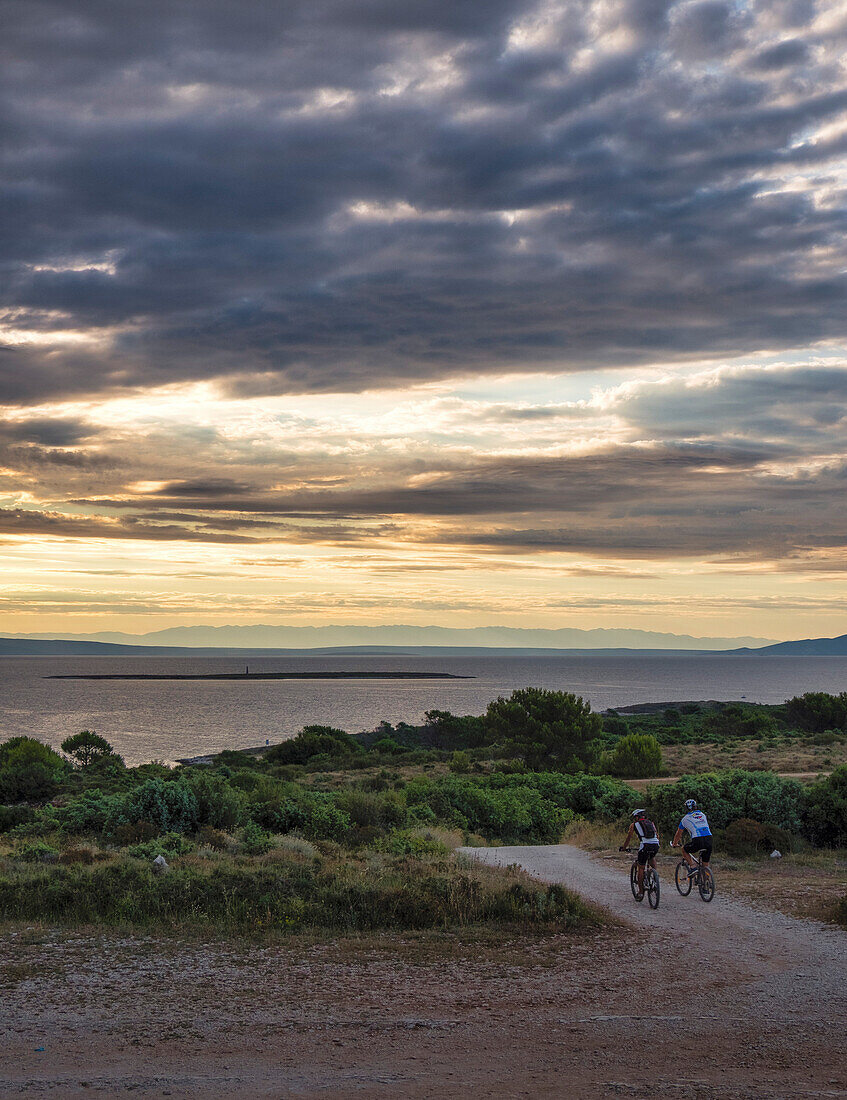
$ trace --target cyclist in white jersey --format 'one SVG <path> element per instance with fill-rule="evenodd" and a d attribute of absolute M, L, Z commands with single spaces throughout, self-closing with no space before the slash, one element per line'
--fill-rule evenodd
<path fill-rule="evenodd" d="M 697 853 L 702 863 L 708 865 L 711 857 L 713 838 L 706 815 L 699 809 L 695 800 L 690 799 L 685 802 L 686 813 L 680 822 L 671 845 L 673 847 L 680 845 L 682 841 L 683 832 L 688 832 L 690 838 L 689 842 L 683 845 L 683 857 L 690 869 L 694 869 L 693 853 Z"/>
<path fill-rule="evenodd" d="M 645 866 L 649 860 L 651 868 L 656 869 L 655 858 L 659 850 L 659 835 L 656 826 L 648 817 L 645 809 L 637 809 L 631 814 L 632 820 L 624 844 L 619 850 L 626 850 L 634 833 L 639 839 L 639 848 L 637 858 L 637 882 L 640 895 L 643 896 L 644 890 L 643 882 Z"/>

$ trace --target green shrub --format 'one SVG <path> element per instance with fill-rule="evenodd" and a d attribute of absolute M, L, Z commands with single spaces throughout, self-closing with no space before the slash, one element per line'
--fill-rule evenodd
<path fill-rule="evenodd" d="M 252 794 L 249 808 L 252 819 L 264 828 L 274 833 L 301 833 L 309 839 L 341 839 L 352 824 L 349 815 L 337 806 L 332 795 L 266 779 Z"/>
<path fill-rule="evenodd" d="M 230 785 L 225 777 L 207 770 L 189 773 L 185 778 L 185 782 L 195 797 L 197 805 L 196 820 L 199 825 L 230 831 L 234 830 L 246 821 L 248 814 L 248 799 L 245 792 Z"/>
<path fill-rule="evenodd" d="M 33 820 L 35 812 L 31 807 L 24 805 L 0 806 L 0 833 L 4 833 L 18 826 Z"/>
<path fill-rule="evenodd" d="M 110 815 L 119 811 L 123 804 L 122 795 L 107 794 L 99 789 L 90 789 L 71 799 L 55 810 L 59 825 L 63 832 L 73 835 L 82 834 L 101 834 Z"/>
<path fill-rule="evenodd" d="M 422 805 L 429 807 L 437 820 L 508 843 L 533 842 L 553 842 L 558 840 L 573 815 L 569 811 L 556 805 L 531 786 L 505 786 L 498 789 L 487 782 L 451 775 L 433 782 L 422 778 L 410 781 L 406 789 L 406 798 L 416 820 L 426 820 L 417 810 Z"/>
<path fill-rule="evenodd" d="M 804 808 L 804 830 L 809 839 L 817 845 L 836 847 L 847 847 L 847 765 L 843 765 L 832 772 L 829 777 L 810 786 L 806 793 L 806 804 Z"/>
<path fill-rule="evenodd" d="M 193 790 L 184 780 L 166 781 L 160 778 L 152 778 L 116 800 L 111 807 L 103 830 L 111 835 L 119 826 L 140 821 L 149 822 L 161 832 L 195 832 L 198 825 L 198 802 Z"/>
<path fill-rule="evenodd" d="M 381 754 L 395 755 L 404 753 L 407 750 L 398 741 L 391 737 L 385 737 L 373 743 L 370 752 Z"/>
<path fill-rule="evenodd" d="M 126 850 L 126 855 L 134 858 L 143 859 L 152 861 L 161 854 L 167 859 L 194 851 L 196 846 L 182 834 L 176 833 L 168 833 L 163 836 L 130 846 Z"/>
<path fill-rule="evenodd" d="M 379 850 L 398 856 L 412 855 L 417 856 L 431 855 L 445 857 L 449 854 L 445 845 L 437 841 L 407 831 L 397 830 L 377 841 L 376 846 Z"/>
<path fill-rule="evenodd" d="M 271 835 L 254 822 L 249 822 L 242 831 L 240 837 L 240 847 L 246 854 L 255 856 L 265 854 L 272 846 Z"/>
<path fill-rule="evenodd" d="M 642 802 L 662 832 L 673 833 L 685 813 L 684 803 L 688 799 L 694 798 L 707 816 L 712 829 L 723 829 L 738 818 L 751 818 L 757 821 L 769 821 L 791 833 L 801 833 L 807 793 L 797 780 L 780 778 L 771 772 L 731 771 L 682 777 L 677 783 L 649 786 Z"/>
<path fill-rule="evenodd" d="M 50 805 L 37 810 L 30 820 L 17 825 L 8 832 L 11 837 L 41 837 L 46 836 L 58 830 L 59 824 L 55 809 Z"/>
<path fill-rule="evenodd" d="M 407 815 L 405 806 L 400 797 L 393 792 L 381 793 L 370 793 L 352 788 L 341 791 L 334 798 L 334 803 L 338 810 L 347 815 L 354 826 L 361 827 L 368 826 L 387 829 L 403 826 L 406 822 Z"/>
<path fill-rule="evenodd" d="M 787 719 L 807 731 L 820 733 L 829 730 L 837 729 L 842 731 L 847 729 L 847 692 L 843 692 L 836 696 L 821 692 L 811 692 L 788 700 L 785 705 Z"/>
<path fill-rule="evenodd" d="M 265 755 L 266 761 L 271 764 L 304 764 L 320 756 L 325 756 L 331 760 L 339 757 L 346 758 L 361 751 L 360 747 L 345 731 L 328 726 L 310 725 L 303 728 L 296 736 L 273 747 Z"/>
<path fill-rule="evenodd" d="M 456 750 L 452 754 L 449 765 L 449 770 L 454 773 L 459 774 L 465 774 L 470 771 L 471 763 L 469 754 L 465 751 L 460 751 Z"/>
<path fill-rule="evenodd" d="M 59 754 L 38 740 L 20 735 L 0 744 L 0 800 L 10 802 L 47 800 L 59 791 L 61 781 L 68 767 Z"/>
<path fill-rule="evenodd" d="M 37 840 L 18 847 L 12 855 L 15 860 L 26 863 L 34 863 L 57 862 L 59 858 L 59 851 L 41 840 Z"/>
<path fill-rule="evenodd" d="M 662 765 L 661 747 L 653 735 L 632 733 L 622 738 L 607 759 L 607 769 L 611 774 L 633 778 L 644 778 L 656 776 L 660 773 Z"/>

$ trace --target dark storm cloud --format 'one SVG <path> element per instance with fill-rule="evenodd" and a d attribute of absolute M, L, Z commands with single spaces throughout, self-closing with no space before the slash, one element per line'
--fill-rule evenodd
<path fill-rule="evenodd" d="M 750 369 L 727 371 L 693 380 L 680 379 L 657 384 L 646 384 L 621 395 L 613 407 L 628 421 L 634 432 L 656 438 L 693 440 L 698 438 L 751 439 L 761 444 L 768 440 L 774 441 L 788 453 L 819 455 L 840 455 L 844 449 L 844 428 L 847 421 L 847 369 L 835 366 L 802 365 L 790 369 L 770 370 Z"/>
<path fill-rule="evenodd" d="M 41 511 L 18 508 L 0 508 L 0 533 L 22 536 L 51 536 L 63 538 L 100 539 L 127 539 L 161 541 L 197 541 L 227 543 L 243 543 L 255 541 L 247 536 L 219 532 L 197 531 L 187 526 L 172 524 L 156 524 L 142 523 L 131 517 L 115 521 L 103 516 L 83 516 L 47 511 Z"/>
<path fill-rule="evenodd" d="M 9 328 L 37 330 L 45 341 L 0 355 L 0 399 L 27 402 L 50 396 L 218 376 L 239 394 L 363 389 L 464 371 L 588 366 L 786 347 L 845 333 L 844 210 L 823 181 L 783 185 L 785 175 L 821 170 L 844 151 L 843 138 L 810 136 L 844 113 L 847 97 L 838 75 L 839 41 L 812 30 L 816 5 L 793 2 L 744 8 L 714 0 L 561 5 L 554 16 L 526 0 L 450 3 L 326 0 L 234 4 L 227 0 L 6 0 L 2 12 L 2 204 L 0 290 Z M 63 328 L 107 334 L 90 348 L 51 344 L 50 333 Z"/>

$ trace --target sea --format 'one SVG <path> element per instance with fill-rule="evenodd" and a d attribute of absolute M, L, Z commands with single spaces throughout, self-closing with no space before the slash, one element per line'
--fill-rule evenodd
<path fill-rule="evenodd" d="M 420 723 L 429 709 L 448 710 L 456 714 L 482 714 L 490 701 L 525 686 L 570 691 L 587 699 L 595 710 L 652 702 L 735 700 L 775 703 L 808 691 L 847 691 L 847 657 L 813 657 L 696 655 L 640 656 L 505 655 L 333 655 L 304 653 L 279 657 L 0 657 L 0 741 L 16 735 L 34 736 L 56 747 L 69 735 L 88 728 L 107 738 L 131 765 L 156 760 L 169 762 L 207 753 L 272 744 L 294 736 L 305 724 L 328 724 L 352 733 L 375 728 L 381 721 Z M 247 664 L 251 672 L 439 672 L 472 678 L 449 680 L 334 679 L 282 680 L 50 680 L 53 675 L 241 673 Z"/>

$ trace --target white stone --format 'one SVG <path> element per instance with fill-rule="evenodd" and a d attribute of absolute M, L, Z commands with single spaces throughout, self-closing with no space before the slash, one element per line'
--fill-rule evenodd
<path fill-rule="evenodd" d="M 772 859 L 779 859 L 783 857 L 780 851 L 775 849 L 771 852 L 770 857 Z"/>

